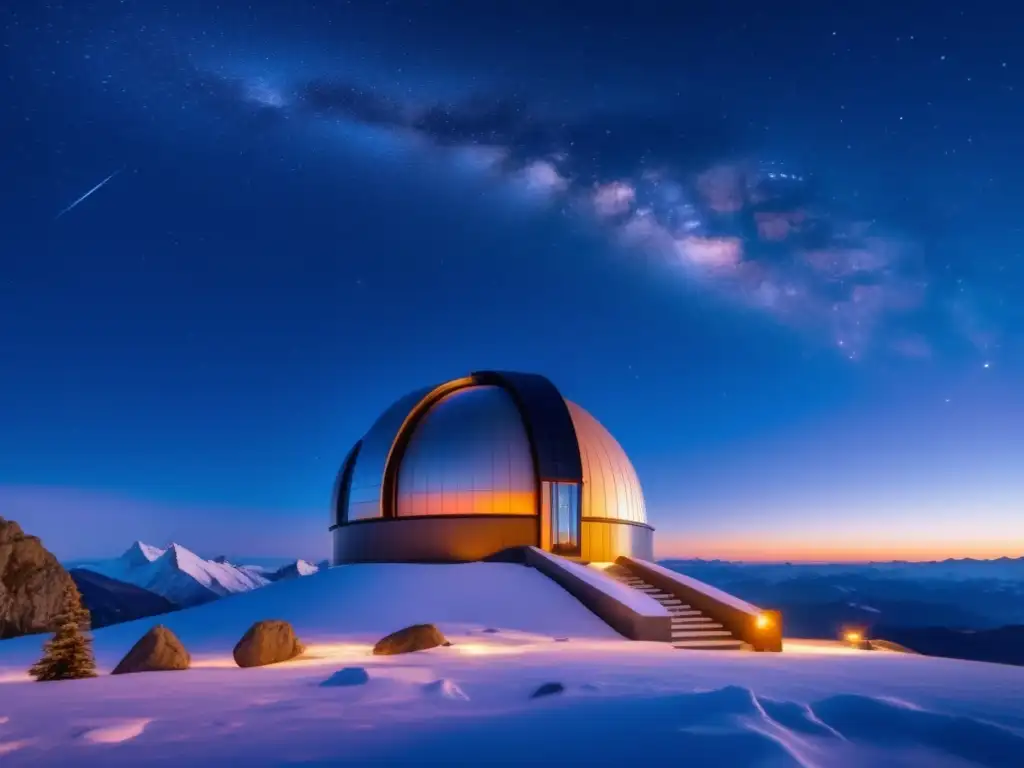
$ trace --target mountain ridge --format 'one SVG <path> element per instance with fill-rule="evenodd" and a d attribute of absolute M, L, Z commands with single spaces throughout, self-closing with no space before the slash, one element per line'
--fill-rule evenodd
<path fill-rule="evenodd" d="M 267 585 L 270 580 L 254 571 L 228 563 L 204 559 L 185 547 L 175 542 L 162 549 L 136 540 L 126 551 L 116 558 L 77 564 L 77 568 L 93 572 L 114 580 L 130 584 L 156 594 L 180 606 L 197 605 L 230 595 L 252 590 Z"/>

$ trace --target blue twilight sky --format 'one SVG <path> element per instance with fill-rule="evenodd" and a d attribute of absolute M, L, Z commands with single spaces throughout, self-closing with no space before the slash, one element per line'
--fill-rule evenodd
<path fill-rule="evenodd" d="M 622 3 L 226 1 L 47 3 L 11 0 L 0 9 L 0 175 L 0 514 L 17 519 L 65 558 L 115 553 L 138 537 L 159 544 L 173 539 L 207 554 L 326 556 L 329 494 L 338 463 L 379 412 L 404 391 L 481 368 L 543 372 L 605 424 L 635 461 L 662 554 L 777 559 L 1024 555 L 1024 231 L 1024 57 L 1017 38 L 1024 11 L 975 3 L 860 3 L 843 10 L 809 5 L 797 13 L 765 3 Z"/>

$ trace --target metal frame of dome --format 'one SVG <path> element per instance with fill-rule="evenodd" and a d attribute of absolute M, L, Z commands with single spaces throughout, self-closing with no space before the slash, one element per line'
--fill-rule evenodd
<path fill-rule="evenodd" d="M 551 381 L 541 375 L 502 371 L 481 371 L 407 394 L 391 405 L 347 454 L 336 479 L 332 501 L 334 548 L 334 562 L 425 561 L 460 561 L 480 559 L 505 548 L 532 545 L 552 549 L 546 530 L 550 525 L 550 501 L 545 505 L 546 491 L 556 484 L 576 485 L 576 549 L 565 553 L 595 560 L 610 560 L 621 554 L 651 558 L 653 528 L 645 522 L 623 517 L 583 517 L 583 498 L 587 491 L 585 467 L 571 407 Z M 464 514 L 398 515 L 398 474 L 415 433 L 432 409 L 455 392 L 476 387 L 498 387 L 508 395 L 521 417 L 533 465 L 535 514 Z M 639 517 L 643 517 L 642 493 L 631 464 L 614 439 L 592 416 L 577 406 L 621 453 L 620 472 L 639 501 Z M 354 500 L 353 483 L 357 478 L 361 484 Z M 355 503 L 358 516 L 349 517 Z M 636 515 L 637 498 L 631 501 Z"/>

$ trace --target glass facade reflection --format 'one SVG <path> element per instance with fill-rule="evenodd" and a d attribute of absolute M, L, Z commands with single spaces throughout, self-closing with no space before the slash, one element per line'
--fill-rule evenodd
<path fill-rule="evenodd" d="M 579 485 L 572 483 L 555 482 L 545 484 L 550 490 L 550 496 L 552 535 L 552 551 L 557 553 L 574 554 L 580 551 L 580 528 Z"/>
<path fill-rule="evenodd" d="M 359 441 L 355 444 L 346 457 L 335 483 L 332 504 L 333 510 L 332 525 L 340 525 L 345 523 L 348 507 L 348 499 L 353 470 L 363 441 Z"/>
<path fill-rule="evenodd" d="M 434 387 L 415 391 L 399 399 L 381 415 L 364 438 L 353 468 L 348 494 L 347 521 L 382 517 L 381 491 L 386 461 L 392 445 L 405 419 L 411 411 Z"/>
<path fill-rule="evenodd" d="M 536 481 L 530 446 L 522 418 L 510 395 L 502 387 L 486 385 L 464 388 L 446 395 L 431 408 L 415 428 L 398 468 L 396 516 L 513 514 L 534 516 L 537 512 Z"/>
<path fill-rule="evenodd" d="M 645 505 L 639 481 L 634 468 L 622 448 L 606 429 L 584 409 L 572 402 L 566 401 L 571 415 L 579 446 L 583 471 L 582 518 L 601 518 L 621 520 L 639 523 L 646 523 Z"/>

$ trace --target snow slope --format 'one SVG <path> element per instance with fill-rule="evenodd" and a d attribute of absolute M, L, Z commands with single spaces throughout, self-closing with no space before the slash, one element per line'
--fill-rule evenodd
<path fill-rule="evenodd" d="M 270 582 L 259 573 L 224 562 L 205 560 L 181 545 L 173 544 L 163 550 L 137 541 L 123 554 L 116 559 L 81 564 L 81 568 L 99 573 L 104 576 L 133 584 L 160 595 L 179 605 L 188 606 L 208 602 L 222 596 L 248 591 L 265 585 Z"/>
<path fill-rule="evenodd" d="M 532 568 L 513 564 L 473 563 L 445 566 L 403 564 L 339 566 L 301 579 L 284 580 L 222 601 L 208 603 L 186 610 L 109 627 L 95 632 L 95 649 L 100 666 L 112 668 L 144 632 L 159 623 L 175 631 L 195 658 L 228 653 L 252 623 L 264 619 L 282 619 L 291 622 L 305 643 L 356 642 L 370 644 L 398 628 L 421 622 L 437 623 L 447 634 L 489 628 L 564 637 L 619 638 L 618 634 L 551 580 Z M 35 659 L 43 637 L 22 637 L 0 644 L 0 668 L 12 663 L 23 670 Z"/>
<path fill-rule="evenodd" d="M 519 565 L 475 563 L 449 566 L 405 565 L 345 566 L 163 617 L 193 652 L 194 668 L 186 672 L 138 674 L 64 683 L 25 683 L 24 672 L 44 638 L 20 638 L 0 642 L 0 761 L 3 765 L 148 766 L 409 765 L 696 766 L 907 767 L 1024 766 L 1024 669 L 882 652 L 859 652 L 825 642 L 790 642 L 784 654 L 671 650 L 666 644 L 624 641 L 542 574 Z M 236 669 L 230 648 L 253 619 L 290 619 L 309 648 L 303 660 L 261 669 Z M 398 657 L 372 657 L 369 645 L 387 631 L 416 621 L 436 621 L 455 643 L 449 647 Z M 107 670 L 154 619 L 99 630 L 95 635 L 100 665 Z M 534 699 L 533 695 L 544 683 L 561 683 L 563 692 Z"/>

